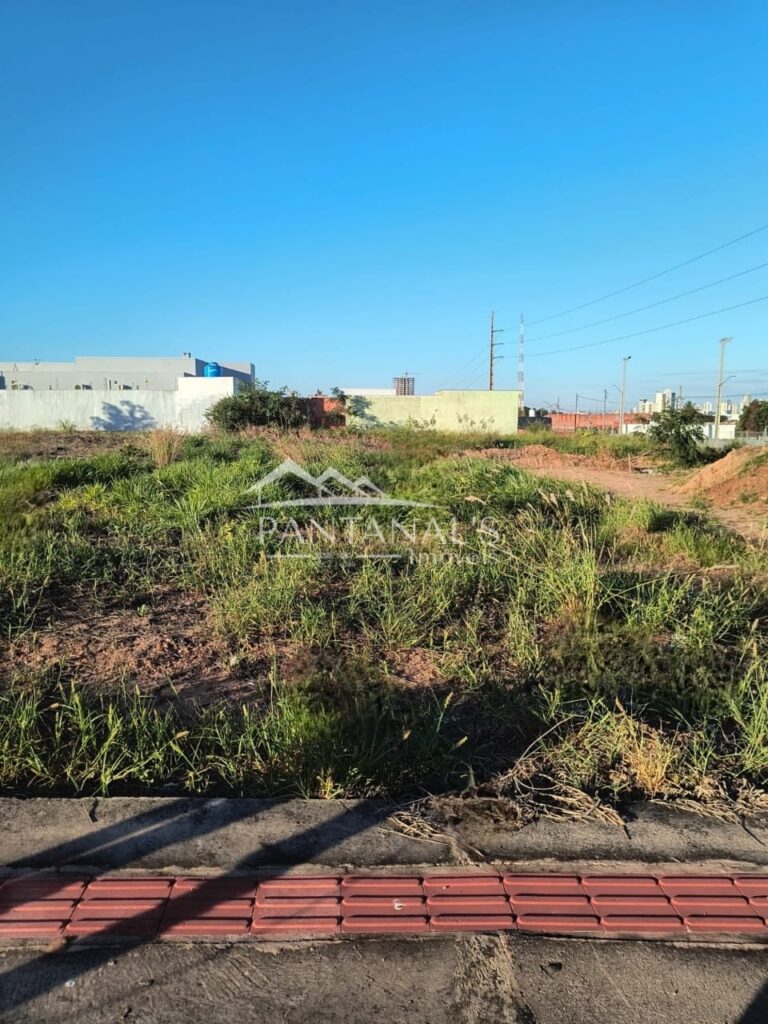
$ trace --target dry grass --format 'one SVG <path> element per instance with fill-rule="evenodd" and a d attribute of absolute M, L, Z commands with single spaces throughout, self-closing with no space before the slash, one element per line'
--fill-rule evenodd
<path fill-rule="evenodd" d="M 168 425 L 149 431 L 141 435 L 139 443 L 141 448 L 146 451 L 157 468 L 165 467 L 177 461 L 181 454 L 186 435 L 176 427 L 172 425 Z"/>

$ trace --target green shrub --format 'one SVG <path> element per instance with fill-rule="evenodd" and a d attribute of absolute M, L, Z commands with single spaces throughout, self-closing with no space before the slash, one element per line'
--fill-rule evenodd
<path fill-rule="evenodd" d="M 294 428 L 306 424 L 307 416 L 301 401 L 297 396 L 288 394 L 286 388 L 274 391 L 268 389 L 267 382 L 255 381 L 253 385 L 245 388 L 236 394 L 219 400 L 207 413 L 206 417 L 212 425 L 230 433 L 251 426 L 274 426 L 282 428 Z"/>

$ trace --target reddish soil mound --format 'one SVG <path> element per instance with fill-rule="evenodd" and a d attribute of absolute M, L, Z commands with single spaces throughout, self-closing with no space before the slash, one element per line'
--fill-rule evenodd
<path fill-rule="evenodd" d="M 725 505 L 739 501 L 743 502 L 768 501 L 768 460 L 752 449 L 736 449 L 717 462 L 698 471 L 676 490 L 681 495 L 700 495 L 708 498 L 718 505 Z"/>
<path fill-rule="evenodd" d="M 561 452 L 543 444 L 531 444 L 518 448 L 500 449 L 492 448 L 469 450 L 466 454 L 472 457 L 484 457 L 512 463 L 522 468 L 537 470 L 551 468 L 567 467 L 628 468 L 625 460 L 617 460 L 607 451 L 594 456 Z"/>
<path fill-rule="evenodd" d="M 551 466 L 568 466 L 573 465 L 586 457 L 571 454 L 565 455 L 545 445 L 534 444 L 519 448 L 501 449 L 489 448 L 470 451 L 466 454 L 474 457 L 479 456 L 507 462 L 512 462 L 524 468 L 532 468 L 539 469 Z"/>

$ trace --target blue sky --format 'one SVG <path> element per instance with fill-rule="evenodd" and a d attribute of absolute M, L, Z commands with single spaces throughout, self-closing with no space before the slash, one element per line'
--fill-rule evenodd
<path fill-rule="evenodd" d="M 766 16 L 758 2 L 554 2 L 303 0 L 2 0 L 0 15 L 0 360 L 72 358 L 75 354 L 174 354 L 188 349 L 206 358 L 251 359 L 260 377 L 304 391 L 341 385 L 386 386 L 398 371 L 414 372 L 420 393 L 451 385 L 485 386 L 489 310 L 507 332 L 496 386 L 516 386 L 516 324 L 522 311 L 528 321 L 527 400 L 572 408 L 576 392 L 602 401 L 602 389 L 619 383 L 621 356 L 632 354 L 627 392 L 632 401 L 667 385 L 705 399 L 714 389 L 720 336 L 731 334 L 725 394 L 768 393 L 767 301 L 626 341 L 595 343 L 768 295 L 768 267 L 615 322 L 550 339 L 540 338 L 632 310 L 768 262 L 768 230 L 622 295 L 538 325 L 534 322 L 613 291 L 768 223 Z"/>

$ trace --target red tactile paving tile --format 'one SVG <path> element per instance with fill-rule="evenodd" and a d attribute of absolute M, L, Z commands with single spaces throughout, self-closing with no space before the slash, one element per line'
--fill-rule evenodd
<path fill-rule="evenodd" d="M 341 880 L 341 896 L 423 896 L 423 890 L 421 878 L 412 876 L 344 876 Z"/>
<path fill-rule="evenodd" d="M 433 931 L 484 931 L 511 930 L 516 927 L 514 918 L 511 914 L 507 915 L 459 914 L 455 915 L 444 914 L 430 918 L 430 926 Z"/>
<path fill-rule="evenodd" d="M 423 881 L 423 890 L 426 897 L 439 896 L 492 896 L 505 894 L 504 884 L 500 876 L 496 875 L 456 876 L 436 875 L 425 877 Z"/>
<path fill-rule="evenodd" d="M 0 903 L 19 900 L 57 898 L 75 899 L 80 897 L 89 879 L 80 879 L 63 876 L 25 876 L 5 879 L 0 886 Z"/>
<path fill-rule="evenodd" d="M 656 896 L 661 895 L 661 890 L 657 879 L 653 876 L 592 875 L 593 876 L 584 876 L 581 880 L 584 890 L 589 896 L 610 896 L 614 895 L 627 896 Z"/>
<path fill-rule="evenodd" d="M 592 896 L 591 903 L 593 910 L 602 918 L 609 916 L 626 916 L 639 917 L 656 916 L 667 917 L 675 915 L 675 911 L 669 899 L 661 895 L 653 896 L 636 896 L 632 895 L 624 896 L 613 895 L 609 896 Z"/>
<path fill-rule="evenodd" d="M 257 890 L 257 881 L 253 879 L 233 877 L 213 878 L 180 878 L 176 879 L 171 890 L 170 895 L 172 900 L 179 898 L 219 899 L 254 898 Z"/>
<path fill-rule="evenodd" d="M 102 898 L 123 899 L 140 899 L 163 898 L 169 896 L 174 879 L 167 877 L 142 879 L 128 878 L 102 878 L 93 880 L 88 883 L 84 899 Z"/>
<path fill-rule="evenodd" d="M 420 897 L 405 896 L 383 897 L 352 896 L 343 898 L 341 902 L 341 916 L 346 919 L 354 917 L 370 917 L 399 916 L 404 917 L 421 915 L 426 913 L 425 900 Z"/>
<path fill-rule="evenodd" d="M 659 878 L 659 883 L 663 891 L 669 896 L 719 896 L 738 895 L 733 879 L 726 876 L 667 876 Z"/>
<path fill-rule="evenodd" d="M 737 895 L 724 897 L 714 896 L 681 896 L 672 898 L 672 904 L 676 912 L 684 918 L 690 916 L 749 917 L 757 917 L 756 912 L 747 899 Z"/>
<path fill-rule="evenodd" d="M 430 929 L 427 917 L 362 917 L 342 918 L 341 933 L 413 933 L 426 932 Z"/>
<path fill-rule="evenodd" d="M 567 875 L 521 874 L 505 874 L 503 878 L 504 887 L 508 895 L 513 896 L 519 894 L 542 895 L 585 896 L 585 891 L 578 876 Z"/>
<path fill-rule="evenodd" d="M 520 894 L 509 897 L 514 912 L 519 915 L 523 914 L 582 915 L 594 916 L 594 912 L 591 908 L 590 901 L 587 896 L 539 895 Z"/>
<path fill-rule="evenodd" d="M 602 928 L 600 920 L 596 916 L 579 915 L 527 914 L 517 918 L 517 925 L 520 930 L 526 931 L 549 932 L 563 933 L 568 932 L 601 932 Z"/>
<path fill-rule="evenodd" d="M 508 898 L 504 896 L 452 896 L 438 896 L 430 896 L 427 901 L 427 912 L 432 917 L 443 915 L 478 915 L 482 916 L 495 915 L 512 917 L 512 913 Z"/>
<path fill-rule="evenodd" d="M 297 918 L 326 917 L 337 916 L 339 912 L 339 900 L 333 897 L 309 897 L 305 898 L 274 898 L 266 899 L 261 902 L 257 899 L 255 906 L 255 916 L 266 918 Z"/>
<path fill-rule="evenodd" d="M 212 919 L 168 921 L 164 921 L 160 929 L 160 935 L 164 936 L 171 935 L 196 936 L 222 936 L 244 934 L 248 932 L 251 924 L 250 918 L 240 918 L 236 919 Z"/>
<path fill-rule="evenodd" d="M 159 919 L 166 905 L 166 901 L 161 899 L 100 899 L 84 900 L 78 903 L 73 913 L 73 920 L 119 920 L 137 918 L 152 918 Z"/>
<path fill-rule="evenodd" d="M 765 896 L 768 897 L 768 874 L 760 876 L 756 875 L 742 876 L 735 876 L 734 883 L 737 889 L 744 895 L 751 897 Z M 0 897 L 2 891 L 0 889 Z"/>
<path fill-rule="evenodd" d="M 150 939 L 156 935 L 158 920 L 146 920 L 140 918 L 96 919 L 82 919 L 70 921 L 64 928 L 64 937 L 98 936 L 116 939 L 122 937 L 138 936 Z"/>
<path fill-rule="evenodd" d="M 20 920 L 16 922 L 0 921 L 0 939 L 4 940 L 15 939 L 47 939 L 55 937 L 61 934 L 63 926 L 67 924 L 65 920 L 57 921 L 30 921 Z"/>
<path fill-rule="evenodd" d="M 768 938 L 768 872 L 764 875 L 653 875 L 449 874 L 426 876 L 286 876 L 278 878 L 225 877 L 81 878 L 51 875 L 12 876 L 0 879 L 0 941 L 32 940 L 47 941 L 58 936 L 109 941 L 132 937 L 145 942 L 157 937 L 292 936 L 515 930 L 553 934 L 581 933 L 658 935 L 743 934 Z"/>
<path fill-rule="evenodd" d="M 768 896 L 751 896 L 749 899 L 751 906 L 755 909 L 756 913 L 763 917 L 768 917 Z"/>
<path fill-rule="evenodd" d="M 253 921 L 251 929 L 253 934 L 339 934 L 341 927 L 341 919 L 337 917 L 329 917 L 325 918 L 281 919 L 258 918 Z"/>
<path fill-rule="evenodd" d="M 30 900 L 9 904 L 0 904 L 0 921 L 24 921 L 68 920 L 76 903 L 71 900 L 48 899 L 46 900 Z"/>
<path fill-rule="evenodd" d="M 196 898 L 183 898 L 172 900 L 166 905 L 165 920 L 170 921 L 210 919 L 222 919 L 251 918 L 253 914 L 253 900 L 247 899 L 236 899 L 212 901 Z"/>
<path fill-rule="evenodd" d="M 686 916 L 685 921 L 686 927 L 693 932 L 768 932 L 768 928 L 762 918 L 756 917 L 743 917 L 711 916 Z"/>
<path fill-rule="evenodd" d="M 601 919 L 606 932 L 657 933 L 685 933 L 685 924 L 678 916 L 645 916 L 628 914 L 630 915 L 609 915 Z"/>
<path fill-rule="evenodd" d="M 258 896 L 260 900 L 268 897 L 272 898 L 311 897 L 340 897 L 340 879 L 336 877 L 286 877 L 277 879 L 266 879 L 259 882 L 258 891 Z"/>

